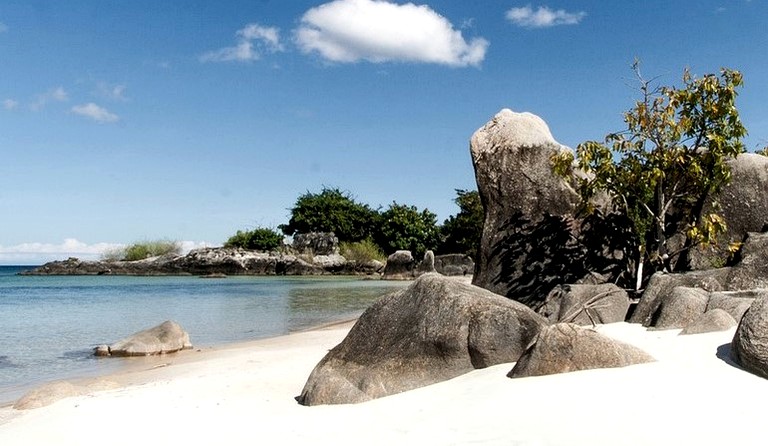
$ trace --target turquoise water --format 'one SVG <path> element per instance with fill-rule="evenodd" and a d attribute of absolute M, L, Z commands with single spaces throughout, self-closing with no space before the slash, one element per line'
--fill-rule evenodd
<path fill-rule="evenodd" d="M 123 358 L 94 358 L 90 352 L 95 345 L 112 343 L 133 333 L 170 319 L 178 322 L 188 332 L 195 347 L 204 347 L 279 335 L 358 315 L 379 297 L 404 285 L 400 283 L 332 277 L 230 277 L 222 279 L 204 279 L 193 277 L 47 276 L 17 276 L 17 272 L 29 268 L 0 266 L 0 403 L 16 399 L 26 390 L 43 382 L 71 377 L 92 376 L 110 373 L 120 369 Z"/>

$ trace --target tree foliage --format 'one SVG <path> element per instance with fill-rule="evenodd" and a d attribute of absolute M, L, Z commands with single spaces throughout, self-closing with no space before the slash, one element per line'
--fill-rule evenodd
<path fill-rule="evenodd" d="M 340 242 L 354 242 L 363 240 L 373 235 L 378 219 L 378 211 L 371 209 L 368 205 L 359 203 L 348 193 L 336 188 L 323 187 L 321 193 L 314 193 L 308 192 L 300 196 L 291 210 L 291 217 L 288 223 L 278 226 L 284 234 L 291 236 L 297 233 L 324 232 L 333 232 Z"/>
<path fill-rule="evenodd" d="M 579 180 L 579 191 L 586 204 L 599 193 L 607 192 L 616 210 L 629 218 L 636 243 L 642 253 L 639 260 L 651 263 L 650 273 L 663 268 L 685 269 L 688 250 L 694 246 L 712 243 L 726 228 L 724 219 L 714 211 L 703 216 L 704 209 L 717 209 L 716 194 L 731 179 L 727 161 L 745 150 L 741 140 L 746 134 L 735 104 L 737 89 L 743 82 L 741 72 L 724 68 L 718 73 L 695 78 L 685 69 L 682 88 L 654 86 L 653 82 L 642 79 L 637 61 L 633 66 L 640 83 L 641 98 L 624 115 L 627 130 L 607 135 L 604 142 L 589 141 L 577 146 L 576 166 L 588 174 Z M 573 165 L 573 154 L 563 154 L 554 159 L 556 171 L 564 175 Z M 677 233 L 686 241 L 673 251 L 668 240 Z"/>
<path fill-rule="evenodd" d="M 243 231 L 239 230 L 225 242 L 224 247 L 235 247 L 252 250 L 267 251 L 273 250 L 281 246 L 283 241 L 283 236 L 273 229 L 260 227 L 252 230 Z"/>
<path fill-rule="evenodd" d="M 426 208 L 420 212 L 416 206 L 401 205 L 394 202 L 381 214 L 379 230 L 377 236 L 377 243 L 388 255 L 398 250 L 410 250 L 414 257 L 418 259 L 428 250 L 434 250 L 439 242 L 439 229 L 437 225 L 437 216 Z"/>
<path fill-rule="evenodd" d="M 439 249 L 439 253 L 462 253 L 476 258 L 481 238 L 484 220 L 484 211 L 478 192 L 474 190 L 469 191 L 460 189 L 455 189 L 457 197 L 453 200 L 460 209 L 458 213 L 445 220 L 441 229 L 442 240 Z"/>

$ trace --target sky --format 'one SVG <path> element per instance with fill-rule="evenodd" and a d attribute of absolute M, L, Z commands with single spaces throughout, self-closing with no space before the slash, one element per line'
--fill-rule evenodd
<path fill-rule="evenodd" d="M 746 82 L 736 103 L 750 135 L 744 140 L 749 151 L 768 145 L 768 6 L 764 0 L 729 0 L 613 2 L 599 1 L 391 1 L 377 0 L 289 1 L 3 0 L 0 4 L 0 264 L 34 264 L 67 257 L 96 258 L 103 250 L 142 240 L 163 239 L 183 241 L 185 248 L 219 245 L 238 230 L 286 223 L 298 195 L 338 186 L 376 209 L 395 202 L 432 210 L 440 221 L 457 212 L 454 189 L 476 189 L 469 149 L 470 136 L 503 108 L 535 113 L 547 122 L 556 140 L 571 147 L 623 128 L 622 115 L 637 97 L 631 64 L 638 57 L 644 75 L 666 85 L 679 85 L 684 67 L 700 76 L 727 67 L 742 71 Z"/>

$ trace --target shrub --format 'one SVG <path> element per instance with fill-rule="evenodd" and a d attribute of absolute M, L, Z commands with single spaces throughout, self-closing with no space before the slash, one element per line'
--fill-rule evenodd
<path fill-rule="evenodd" d="M 358 263 L 367 263 L 374 260 L 381 261 L 385 261 L 386 257 L 380 248 L 370 239 L 366 239 L 358 242 L 342 242 L 340 245 L 340 254 L 349 261 L 354 261 Z"/>
<path fill-rule="evenodd" d="M 246 249 L 264 251 L 271 251 L 281 246 L 283 241 L 283 236 L 274 230 L 269 228 L 264 228 L 260 227 L 247 231 L 238 231 L 224 243 L 224 247 L 236 247 Z"/>
<path fill-rule="evenodd" d="M 105 252 L 102 256 L 103 260 L 114 261 L 120 260 L 125 261 L 135 261 L 157 256 L 169 254 L 181 254 L 181 246 L 179 242 L 167 240 L 149 241 L 137 242 L 122 248 L 112 249 Z"/>
<path fill-rule="evenodd" d="M 291 210 L 291 217 L 289 223 L 278 226 L 285 235 L 291 236 L 298 233 L 331 232 L 342 242 L 353 242 L 362 240 L 371 236 L 378 220 L 379 213 L 367 205 L 358 203 L 350 194 L 337 188 L 324 187 L 320 193 L 312 193 L 308 192 L 300 196 Z"/>
<path fill-rule="evenodd" d="M 437 250 L 442 254 L 452 254 L 461 253 L 476 258 L 480 243 L 484 221 L 484 212 L 478 192 L 456 189 L 457 197 L 453 200 L 459 207 L 461 211 L 445 220 L 441 229 L 443 239 Z"/>
<path fill-rule="evenodd" d="M 393 202 L 386 211 L 381 214 L 381 222 L 377 239 L 379 246 L 387 253 L 392 253 L 398 250 L 409 250 L 415 258 L 420 258 L 428 250 L 434 250 L 439 242 L 440 234 L 436 221 L 436 215 L 427 209 L 420 211 L 414 206 L 402 205 Z"/>

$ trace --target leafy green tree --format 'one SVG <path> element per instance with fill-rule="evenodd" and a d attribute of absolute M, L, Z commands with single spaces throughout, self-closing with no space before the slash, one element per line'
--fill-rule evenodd
<path fill-rule="evenodd" d="M 359 203 L 348 193 L 335 188 L 324 187 L 320 193 L 312 193 L 308 192 L 300 196 L 291 210 L 291 217 L 288 223 L 278 226 L 284 234 L 291 236 L 297 233 L 324 232 L 333 232 L 340 242 L 354 242 L 363 240 L 372 236 L 378 221 L 379 213 L 367 205 Z"/>
<path fill-rule="evenodd" d="M 459 212 L 445 220 L 441 228 L 442 240 L 438 249 L 439 253 L 461 253 L 469 255 L 475 258 L 479 247 L 484 221 L 484 211 L 478 192 L 474 190 L 469 191 L 460 189 L 455 189 L 457 196 L 454 201 L 460 208 Z"/>
<path fill-rule="evenodd" d="M 225 242 L 224 247 L 236 247 L 246 249 L 264 251 L 271 251 L 281 246 L 283 241 L 283 236 L 274 230 L 260 227 L 252 230 L 243 231 L 239 230 Z"/>
<path fill-rule="evenodd" d="M 420 211 L 415 206 L 403 205 L 393 202 L 381 215 L 381 221 L 376 241 L 386 254 L 390 254 L 398 250 L 410 250 L 416 260 L 421 258 L 427 250 L 434 250 L 439 242 L 440 233 L 437 224 L 437 216 L 427 209 Z"/>
<path fill-rule="evenodd" d="M 697 79 L 685 70 L 683 76 L 683 88 L 656 87 L 640 75 L 639 66 L 636 61 L 633 67 L 640 82 L 641 99 L 623 116 L 628 129 L 607 135 L 604 143 L 591 141 L 578 145 L 576 166 L 588 174 L 578 180 L 580 193 L 585 203 L 601 192 L 608 192 L 615 210 L 625 215 L 631 223 L 635 240 L 627 241 L 639 247 L 640 252 L 637 272 L 639 288 L 644 263 L 651 264 L 647 276 L 656 269 L 687 269 L 687 254 L 692 247 L 712 243 L 725 229 L 725 220 L 715 212 L 704 215 L 704 209 L 717 209 L 716 194 L 731 179 L 727 161 L 745 150 L 741 138 L 747 134 L 735 105 L 737 90 L 743 83 L 741 72 L 723 68 L 719 75 L 709 74 Z M 564 154 L 554 159 L 555 171 L 565 175 L 572 168 L 573 154 Z M 673 249 L 669 242 L 672 235 L 679 235 L 685 242 Z"/>

